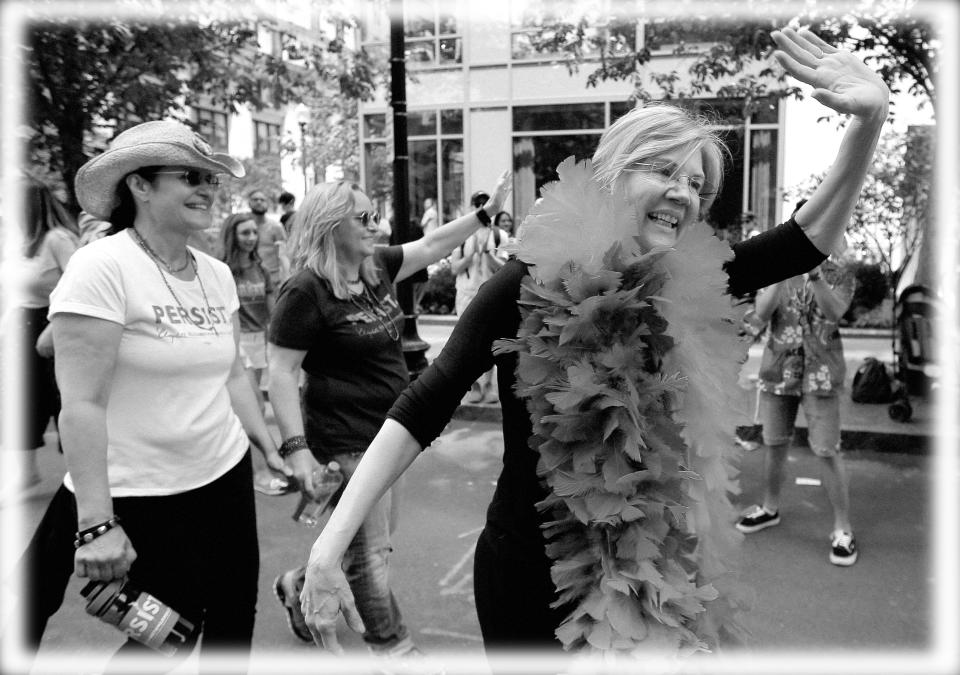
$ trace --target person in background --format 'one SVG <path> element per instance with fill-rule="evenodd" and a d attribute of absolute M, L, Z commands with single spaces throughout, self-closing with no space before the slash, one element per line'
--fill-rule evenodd
<path fill-rule="evenodd" d="M 248 194 L 248 205 L 257 225 L 259 237 L 258 253 L 264 267 L 267 271 L 275 288 L 279 288 L 286 275 L 289 268 L 289 262 L 283 245 L 286 240 L 286 232 L 281 224 L 267 215 L 269 204 L 265 191 L 261 189 L 253 189 Z"/>
<path fill-rule="evenodd" d="M 80 245 L 80 233 L 76 222 L 48 186 L 34 179 L 24 178 L 21 183 L 23 190 L 23 211 L 18 218 L 23 233 L 22 264 L 22 282 L 14 311 L 7 319 L 10 323 L 5 335 L 16 340 L 23 370 L 20 380 L 22 387 L 18 397 L 23 404 L 22 437 L 17 444 L 18 459 L 16 476 L 2 476 L 4 495 L 20 494 L 42 481 L 37 462 L 37 451 L 45 445 L 44 434 L 52 418 L 55 423 L 60 411 L 60 395 L 55 378 L 52 331 L 47 318 L 51 293 L 63 274 L 68 261 Z"/>
<path fill-rule="evenodd" d="M 423 201 L 424 212 L 420 220 L 420 227 L 425 237 L 439 226 L 439 217 L 435 200 L 429 196 Z"/>
<path fill-rule="evenodd" d="M 480 286 L 494 275 L 506 261 L 506 256 L 500 249 L 501 245 L 507 242 L 507 236 L 494 222 L 481 228 L 450 254 L 451 273 L 455 276 L 455 306 L 457 315 L 461 316 L 476 295 Z M 469 403 L 495 403 L 498 399 L 493 367 L 479 377 L 464 400 Z M 479 191 L 471 195 L 470 204 L 477 209 L 490 198 L 485 192 Z"/>
<path fill-rule="evenodd" d="M 320 184 L 310 189 L 295 217 L 291 236 L 294 273 L 281 288 L 269 329 L 270 399 L 283 440 L 280 450 L 303 493 L 313 493 L 313 473 L 319 465 L 336 459 L 348 479 L 409 378 L 400 338 L 404 316 L 394 295 L 393 286 L 442 257 L 496 213 L 509 191 L 509 173 L 505 171 L 484 208 L 451 222 L 414 241 L 394 246 L 375 246 L 378 215 L 371 200 L 357 185 L 346 182 Z M 390 587 L 388 570 L 392 513 L 396 495 L 388 490 L 368 514 L 349 544 L 344 568 L 364 624 L 363 639 L 373 654 L 386 657 L 420 656 Z M 299 598 L 305 571 L 301 565 L 277 576 L 274 586 L 293 633 L 305 642 L 312 639 L 300 610 Z M 301 395 L 299 385 L 301 370 L 307 374 Z"/>
<path fill-rule="evenodd" d="M 506 211 L 501 211 L 494 217 L 493 224 L 495 227 L 499 228 L 506 237 L 506 242 L 512 242 L 516 240 L 515 224 L 512 215 Z"/>
<path fill-rule="evenodd" d="M 290 225 L 290 219 L 295 212 L 295 196 L 291 193 L 287 191 L 282 191 L 278 198 L 278 202 L 282 210 L 279 220 L 287 235 L 289 235 Z"/>
<path fill-rule="evenodd" d="M 759 374 L 760 415 L 765 453 L 762 504 L 751 507 L 737 522 L 737 528 L 743 533 L 754 533 L 779 524 L 781 495 L 785 474 L 785 464 L 798 410 L 802 405 L 808 427 L 809 447 L 820 460 L 823 485 L 833 510 L 833 527 L 830 537 L 829 562 L 841 566 L 851 566 L 857 561 L 859 552 L 850 519 L 848 478 L 840 447 L 841 436 L 839 395 L 843 388 L 846 368 L 838 322 L 848 308 L 855 289 L 854 278 L 828 261 L 803 276 L 796 276 L 761 290 L 756 298 L 756 316 L 759 321 L 770 324 Z M 797 211 L 807 202 L 803 200 L 797 204 Z"/>
<path fill-rule="evenodd" d="M 239 304 L 238 314 L 240 322 L 239 354 L 258 400 L 262 412 L 265 407 L 261 387 L 267 367 L 266 348 L 266 332 L 276 297 L 276 290 L 257 253 L 259 236 L 257 226 L 252 213 L 230 215 L 222 228 L 224 259 L 231 271 L 236 282 Z M 263 460 L 254 457 L 254 489 L 266 495 L 282 495 L 292 490 L 284 475 L 272 472 Z"/>
<path fill-rule="evenodd" d="M 495 361 L 499 367 L 504 439 L 503 467 L 474 556 L 475 599 L 486 650 L 539 648 L 542 655 L 565 656 L 561 643 L 571 646 L 615 608 L 610 594 L 622 599 L 615 616 L 598 626 L 612 640 L 612 620 L 629 635 L 655 634 L 658 647 L 669 628 L 655 618 L 664 608 L 637 598 L 632 582 L 636 576 L 666 582 L 656 562 L 664 555 L 685 587 L 731 569 L 715 557 L 704 563 L 703 547 L 724 547 L 735 566 L 739 539 L 726 490 L 733 477 L 714 463 L 709 481 L 685 469 L 701 466 L 728 417 L 714 407 L 710 418 L 669 402 L 696 399 L 702 410 L 736 383 L 736 365 L 744 356 L 735 321 L 729 298 L 814 269 L 838 243 L 856 205 L 888 111 L 889 92 L 879 75 L 850 53 L 830 46 L 807 30 L 784 29 L 770 33 L 777 47 L 773 55 L 788 74 L 811 86 L 818 101 L 851 118 L 835 160 L 808 202 L 788 221 L 731 248 L 712 235 L 701 218 L 714 201 L 723 172 L 723 148 L 707 121 L 669 104 L 650 104 L 630 110 L 602 134 L 591 165 L 564 162 L 573 193 L 560 191 L 537 225 L 538 239 L 527 236 L 535 222 L 526 216 L 518 252 L 479 292 L 457 324 L 439 357 L 402 393 L 366 452 L 310 553 L 301 603 L 311 633 L 332 651 L 341 650 L 336 632 L 341 610 L 351 627 L 359 621 L 342 565 L 349 544 L 379 498 L 443 430 L 470 384 Z M 663 393 L 657 383 L 690 374 L 683 393 L 660 404 L 663 428 L 648 439 L 657 446 L 644 448 L 642 439 L 628 444 L 642 453 L 609 477 L 586 442 L 579 460 L 586 478 L 564 483 L 561 474 L 553 491 L 541 482 L 551 447 L 533 428 L 537 411 L 526 408 L 546 396 L 567 397 L 570 391 L 541 381 L 540 399 L 527 398 L 539 375 L 557 377 L 558 368 L 538 370 L 537 359 L 548 360 L 561 347 L 554 336 L 538 357 L 536 323 L 553 312 L 560 317 L 569 292 L 553 302 L 580 212 L 575 210 L 587 188 L 600 199 L 605 193 L 625 219 L 615 241 L 639 245 L 639 254 L 663 246 L 663 259 L 645 255 L 636 265 L 672 260 L 670 269 L 684 271 L 683 289 L 669 278 L 652 290 L 685 297 L 684 289 L 698 283 L 701 296 L 690 300 L 715 307 L 704 320 L 678 302 L 651 301 L 678 321 L 665 352 L 631 367 L 646 374 L 633 381 L 655 402 Z M 609 577 L 596 559 L 617 566 L 620 553 L 605 548 L 616 524 L 604 504 L 557 522 L 539 510 L 542 500 L 563 501 L 558 492 L 590 499 L 598 484 L 631 470 L 630 479 L 654 471 L 687 486 L 682 517 L 665 518 L 663 501 L 654 501 L 660 512 L 620 510 L 623 518 L 655 518 L 674 534 L 622 543 L 626 576 Z M 698 630 L 711 645 L 722 646 L 726 621 L 739 596 L 722 588 L 691 623 L 672 617 L 681 626 L 676 641 L 685 646 L 683 631 Z M 577 443 L 576 431 L 605 440 L 603 425 L 588 418 L 597 408 L 549 422 L 536 418 L 541 434 L 564 431 Z M 701 354 L 699 337 L 685 337 L 711 331 L 722 337 L 723 353 Z M 590 578 L 581 596 L 569 583 L 560 597 L 557 584 L 565 571 L 567 582 Z M 550 288 L 540 287 L 530 273 L 550 262 Z M 566 217 L 563 241 L 551 240 L 551 221 Z M 683 267 L 680 245 L 690 239 L 696 255 Z M 696 376 L 697 368 L 723 368 L 717 379 Z M 591 358 L 588 332 L 575 353 Z M 551 258 L 540 257 L 533 241 L 552 247 Z M 525 305 L 530 323 L 521 324 L 520 299 L 540 305 Z M 579 386 L 589 391 L 613 385 L 592 380 Z M 586 526 L 578 518 L 596 514 L 601 524 Z M 564 548 L 583 554 L 584 560 L 565 558 Z M 565 468 L 578 458 L 551 458 Z M 623 363 L 628 354 L 601 352 Z M 639 562 L 650 565 L 649 573 L 636 571 Z M 667 369 L 664 360 L 688 366 Z M 695 447 L 683 437 L 696 433 Z M 630 498 L 649 498 L 638 490 Z M 708 257 L 712 267 L 698 269 Z M 598 233 L 582 232 L 583 241 Z"/>
<path fill-rule="evenodd" d="M 232 274 L 225 264 L 186 245 L 189 235 L 209 228 L 220 173 L 243 177 L 243 164 L 228 155 L 213 153 L 209 145 L 186 125 L 170 120 L 141 123 L 117 135 L 106 151 L 86 162 L 76 174 L 76 193 L 82 209 L 113 224 L 110 234 L 76 251 L 51 296 L 50 313 L 56 347 L 56 373 L 63 400 L 59 426 L 68 472 L 48 507 L 21 561 L 27 577 L 26 644 L 37 647 L 49 618 L 59 609 L 71 574 L 96 582 L 127 578 L 190 620 L 201 633 L 200 670 L 206 672 L 224 648 L 245 662 L 251 644 L 256 606 L 259 556 L 250 453 L 251 443 L 259 448 L 271 468 L 284 469 L 238 354 L 239 304 Z M 159 655 L 129 638 L 114 656 L 136 656 L 137 663 L 168 672 L 190 654 L 193 644 L 179 650 L 174 660 Z M 131 672 L 129 665 L 114 657 L 106 669 L 114 674 Z"/>

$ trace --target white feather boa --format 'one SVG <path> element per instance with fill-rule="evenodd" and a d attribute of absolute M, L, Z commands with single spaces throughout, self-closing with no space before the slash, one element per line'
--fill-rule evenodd
<path fill-rule="evenodd" d="M 591 164 L 567 159 L 557 168 L 560 180 L 547 186 L 521 228 L 515 254 L 532 267 L 521 292 L 522 325 L 516 340 L 498 341 L 496 351 L 518 351 L 517 394 L 527 402 L 540 459 L 538 470 L 552 495 L 538 506 L 547 514 L 544 530 L 560 604 L 573 609 L 556 633 L 566 648 L 613 654 L 665 649 L 675 655 L 716 648 L 724 636 L 743 636 L 736 615 L 745 604 L 745 590 L 735 579 L 741 536 L 732 525 L 736 515 L 728 497 L 737 491 L 733 429 L 737 411 L 737 374 L 748 347 L 737 335 L 743 311 L 732 304 L 722 266 L 733 252 L 701 222 L 682 230 L 673 248 L 644 252 L 638 249 L 634 210 L 625 200 L 602 190 L 592 178 Z"/>

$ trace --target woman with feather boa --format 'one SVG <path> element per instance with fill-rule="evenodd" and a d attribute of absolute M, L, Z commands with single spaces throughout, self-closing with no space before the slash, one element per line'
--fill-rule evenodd
<path fill-rule="evenodd" d="M 741 316 L 729 298 L 815 268 L 836 245 L 851 215 L 887 111 L 889 92 L 879 76 L 853 55 L 825 44 L 811 33 L 787 28 L 772 33 L 778 61 L 790 75 L 814 87 L 813 98 L 852 118 L 832 168 L 805 206 L 785 224 L 729 248 L 699 218 L 712 203 L 722 174 L 722 146 L 702 121 L 673 106 L 650 105 L 628 112 L 603 134 L 592 162 L 565 161 L 522 226 L 514 258 L 481 289 L 438 358 L 399 398 L 312 549 L 301 604 L 314 638 L 339 652 L 335 629 L 340 611 L 355 630 L 361 626 L 339 561 L 367 510 L 444 428 L 469 385 L 495 362 L 499 369 L 504 441 L 504 465 L 475 554 L 475 598 L 486 649 L 545 649 L 621 655 L 710 651 L 738 636 L 737 613 L 748 603 L 735 574 L 740 539 L 728 495 L 737 490 L 728 436 L 733 392 L 746 349 L 736 336 Z"/>

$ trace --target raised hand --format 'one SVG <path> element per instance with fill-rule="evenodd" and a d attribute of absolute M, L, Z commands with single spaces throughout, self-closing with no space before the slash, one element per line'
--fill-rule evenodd
<path fill-rule="evenodd" d="M 865 117 L 871 117 L 881 113 L 885 118 L 889 97 L 889 89 L 878 74 L 850 52 L 832 47 L 807 29 L 796 31 L 789 27 L 770 34 L 779 49 L 773 54 L 782 67 L 793 77 L 813 87 L 812 97 L 839 113 Z"/>
<path fill-rule="evenodd" d="M 336 630 L 339 615 L 341 611 L 350 628 L 359 633 L 364 632 L 365 628 L 356 607 L 354 599 L 344 574 L 338 566 L 325 566 L 317 562 L 307 564 L 304 586 L 300 596 L 302 612 L 307 626 L 317 644 L 336 654 L 342 654 L 343 650 L 337 639 Z"/>

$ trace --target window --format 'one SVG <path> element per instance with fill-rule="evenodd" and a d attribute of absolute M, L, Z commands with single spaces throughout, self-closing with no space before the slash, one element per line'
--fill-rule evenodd
<path fill-rule="evenodd" d="M 463 40 L 456 14 L 457 4 L 444 0 L 404 0 L 405 59 L 408 68 L 447 66 L 461 64 Z M 360 20 L 362 36 L 361 41 L 363 47 L 374 56 L 387 57 L 389 50 L 389 16 L 387 3 L 382 0 L 375 0 L 364 5 Z"/>
<path fill-rule="evenodd" d="M 514 106 L 513 111 L 513 169 L 514 173 L 513 212 L 515 220 L 519 222 L 527 215 L 544 184 L 557 180 L 556 166 L 569 156 L 574 155 L 578 161 L 592 157 L 601 134 L 608 125 L 609 105 L 602 102 L 558 105 Z"/>
<path fill-rule="evenodd" d="M 211 146 L 214 151 L 223 152 L 228 152 L 228 117 L 227 113 L 210 109 L 194 107 L 192 113 L 192 118 L 197 131 Z"/>
<path fill-rule="evenodd" d="M 276 155 L 280 155 L 280 145 L 281 129 L 280 124 L 272 123 L 258 120 L 254 120 L 254 148 L 255 156 Z"/>
<path fill-rule="evenodd" d="M 701 17 L 692 16 L 681 18 L 662 18 L 644 19 L 641 34 L 642 46 L 648 48 L 651 53 L 662 54 L 696 53 L 707 49 L 716 43 L 728 41 L 731 34 L 742 28 L 742 21 L 725 20 L 718 17 Z"/>
<path fill-rule="evenodd" d="M 628 54 L 636 48 L 638 32 L 635 3 L 629 0 L 598 0 L 587 4 L 580 0 L 530 0 L 522 3 L 513 3 L 513 13 L 511 19 L 511 52 L 513 60 L 553 59 L 573 49 L 577 39 L 578 21 L 583 18 L 583 41 L 576 47 L 584 57 L 599 56 L 601 44 L 608 55 L 616 56 Z"/>

